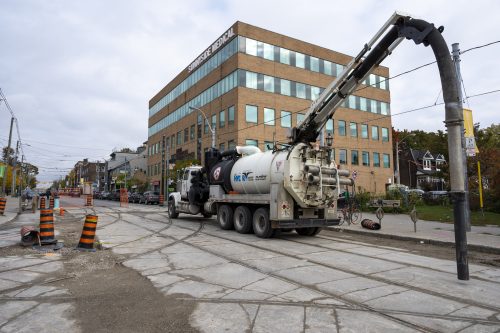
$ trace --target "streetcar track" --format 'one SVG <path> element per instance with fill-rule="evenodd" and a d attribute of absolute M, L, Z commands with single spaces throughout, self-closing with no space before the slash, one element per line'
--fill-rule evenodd
<path fill-rule="evenodd" d="M 390 285 L 400 286 L 406 289 L 423 293 L 462 303 L 464 307 L 475 306 L 498 313 L 499 309 L 492 306 L 461 298 L 443 294 L 407 284 L 365 274 L 308 259 L 302 258 L 296 255 L 262 247 L 254 244 L 250 244 L 219 235 L 215 235 L 208 230 L 203 231 L 206 221 L 199 221 L 200 225 L 193 233 L 177 240 L 171 236 L 165 235 L 160 233 L 174 225 L 172 221 L 167 220 L 168 226 L 157 231 L 154 231 L 143 226 L 124 220 L 124 222 L 132 224 L 153 233 L 143 237 L 111 247 L 112 248 L 132 243 L 145 238 L 155 235 L 165 238 L 174 239 L 174 242 L 148 251 L 130 256 L 131 260 L 163 249 L 181 243 L 185 244 L 229 261 L 243 266 L 258 272 L 267 277 L 271 277 L 285 281 L 300 288 L 304 288 L 312 290 L 329 298 L 336 299 L 350 305 L 356 308 L 348 307 L 349 310 L 361 310 L 381 315 L 390 320 L 421 331 L 428 332 L 430 329 L 393 316 L 395 314 L 400 314 L 449 320 L 460 320 L 470 322 L 474 324 L 498 324 L 500 321 L 461 316 L 443 315 L 439 315 L 427 313 L 416 313 L 403 311 L 389 310 L 378 310 L 367 305 L 361 302 L 346 299 L 344 295 L 349 294 L 338 295 L 327 292 L 320 291 L 316 286 L 305 285 L 278 275 L 273 272 L 266 272 L 247 263 L 214 251 L 202 246 L 187 242 L 188 239 L 202 233 L 210 237 L 226 240 L 235 243 L 274 253 L 281 256 L 285 256 L 300 260 L 306 260 L 311 263 L 320 266 L 333 269 L 357 276 L 366 278 L 381 282 Z M 320 245 L 314 245 L 281 238 L 283 240 L 326 249 L 329 251 L 339 251 L 348 253 L 352 255 L 360 255 L 355 253 L 328 248 Z M 208 299 L 207 302 L 230 302 L 230 300 L 212 299 Z M 182 229 L 193 231 L 193 229 L 186 226 L 181 226 L 176 224 L 175 226 Z M 142 216 L 146 220 L 163 223 L 166 221 L 162 221 Z M 339 307 L 338 305 L 326 305 L 313 303 L 314 306 Z M 243 300 L 233 301 L 234 303 L 252 303 L 252 301 Z M 414 266 L 421 267 L 421 266 L 409 264 L 403 264 L 410 267 Z M 261 301 L 255 301 L 255 304 L 266 304 Z M 392 262 L 391 260 L 376 258 L 383 261 Z M 163 215 L 160 212 L 155 214 Z M 460 309 L 456 309 L 452 313 Z M 294 305 L 298 306 L 296 302 Z M 320 237 L 324 239 L 328 238 Z"/>

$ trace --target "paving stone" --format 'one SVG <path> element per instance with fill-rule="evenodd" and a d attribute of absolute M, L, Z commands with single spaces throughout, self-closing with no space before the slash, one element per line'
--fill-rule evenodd
<path fill-rule="evenodd" d="M 209 253 L 203 252 L 198 253 L 181 253 L 169 254 L 168 258 L 170 262 L 174 268 L 179 270 L 184 269 L 191 269 L 200 268 L 223 264 L 227 264 L 229 261 Z"/>
<path fill-rule="evenodd" d="M 204 282 L 225 286 L 229 288 L 239 289 L 256 281 L 265 278 L 266 276 L 256 271 L 234 263 L 227 263 L 223 264 L 197 269 L 187 269 L 175 271 L 173 273 L 183 276 L 193 276 Z"/>
<path fill-rule="evenodd" d="M 306 260 L 293 258 L 284 256 L 274 257 L 275 258 L 264 259 L 246 260 L 245 263 L 260 270 L 264 272 L 269 273 L 281 270 L 306 266 L 311 266 L 312 264 Z"/>
<path fill-rule="evenodd" d="M 392 332 L 396 333 L 407 332 L 419 332 L 416 330 L 376 314 L 364 311 L 349 310 L 343 309 L 336 309 L 338 323 L 340 333 L 350 332 L 354 333 L 359 332 L 381 332 L 388 333 Z"/>
<path fill-rule="evenodd" d="M 10 280 L 12 281 L 24 283 L 32 281 L 40 277 L 41 275 L 40 273 L 25 271 L 19 270 L 15 270 L 13 271 L 9 271 L 1 273 L 0 274 L 0 279 Z"/>
<path fill-rule="evenodd" d="M 273 277 L 267 277 L 263 279 L 251 284 L 244 287 L 243 289 L 247 290 L 251 290 L 266 293 L 276 295 L 284 293 L 293 290 L 297 288 L 297 286 L 293 284 L 287 282 Z"/>
<path fill-rule="evenodd" d="M 250 321 L 253 322 L 254 318 L 255 319 L 259 306 L 258 304 L 254 304 L 240 303 L 240 304 L 243 308 L 247 314 Z"/>
<path fill-rule="evenodd" d="M 204 248 L 222 255 L 229 257 L 236 258 L 239 260 L 264 259 L 272 258 L 277 256 L 275 253 L 254 248 L 254 247 L 239 244 L 235 243 L 223 243 L 225 244 L 220 244 L 204 246 L 202 247 Z"/>
<path fill-rule="evenodd" d="M 180 243 L 173 245 L 160 250 L 160 253 L 165 254 L 172 254 L 177 253 L 181 254 L 186 253 L 203 253 L 205 252 L 192 246 L 181 243 Z"/>
<path fill-rule="evenodd" d="M 403 311 L 407 311 L 412 313 L 435 314 L 440 314 L 442 315 L 450 313 L 464 307 L 464 304 L 453 301 L 443 298 L 415 291 L 410 290 L 401 293 L 393 294 L 365 302 L 368 305 L 374 308 L 379 309 Z"/>
<path fill-rule="evenodd" d="M 310 302 L 316 299 L 317 299 L 325 298 L 325 295 L 309 289 L 303 288 L 297 288 L 297 289 L 281 294 L 278 295 L 279 298 L 294 302 Z M 271 301 L 274 298 L 270 298 Z"/>
<path fill-rule="evenodd" d="M 166 287 L 161 290 L 168 295 L 183 294 L 188 295 L 194 298 L 219 298 L 225 296 L 227 293 L 232 291 L 234 289 L 225 288 L 221 286 L 195 281 L 189 280 L 185 280 Z"/>
<path fill-rule="evenodd" d="M 344 269 L 362 274 L 369 274 L 405 267 L 404 265 L 396 263 L 392 263 L 385 260 L 380 260 L 360 255 L 347 253 L 336 251 L 330 251 L 323 253 L 317 253 L 300 255 L 300 257 L 306 259 L 342 269 Z"/>
<path fill-rule="evenodd" d="M 199 303 L 190 317 L 189 322 L 193 327 L 204 333 L 217 333 L 221 332 L 234 333 L 249 331 L 250 329 L 253 317 L 249 318 L 247 311 L 240 305 L 231 303 Z"/>
<path fill-rule="evenodd" d="M 460 333 L 492 333 L 496 332 L 496 333 L 500 331 L 500 325 L 491 325 L 481 324 L 477 324 L 468 327 L 460 331 Z"/>
<path fill-rule="evenodd" d="M 176 275 L 173 275 L 166 273 L 162 274 L 159 274 L 146 277 L 153 283 L 155 287 L 159 288 L 163 288 L 177 282 L 185 280 L 185 279 Z"/>
<path fill-rule="evenodd" d="M 370 246 L 357 246 L 359 247 L 344 250 L 348 252 L 365 256 L 378 256 L 378 255 L 394 253 L 394 251 L 389 249 Z"/>
<path fill-rule="evenodd" d="M 168 267 L 169 263 L 167 259 L 161 258 L 155 258 L 151 259 L 143 258 L 139 258 L 137 259 L 131 259 L 123 262 L 123 264 L 127 267 L 129 267 L 139 271 L 142 271 L 155 268 L 159 268 Z"/>
<path fill-rule="evenodd" d="M 381 286 L 357 291 L 343 295 L 344 298 L 354 301 L 363 303 L 364 302 L 381 297 L 397 293 L 399 293 L 409 290 L 398 286 L 390 285 Z"/>
<path fill-rule="evenodd" d="M 354 277 L 354 275 L 342 272 L 338 270 L 317 265 L 310 266 L 300 267 L 295 268 L 287 269 L 275 272 L 275 274 L 300 283 L 307 285 L 313 285 L 325 282 L 332 281 Z"/>
<path fill-rule="evenodd" d="M 31 287 L 20 291 L 15 291 L 11 293 L 8 294 L 8 296 L 13 297 L 21 298 L 34 297 L 38 296 L 47 292 L 53 291 L 57 289 L 56 287 L 36 285 Z"/>
<path fill-rule="evenodd" d="M 449 314 L 451 316 L 462 316 L 472 318 L 476 318 L 487 319 L 495 315 L 496 312 L 482 308 L 481 308 L 474 306 L 468 306 L 466 307 L 458 310 Z"/>
<path fill-rule="evenodd" d="M 12 318 L 25 311 L 36 306 L 38 303 L 34 301 L 8 301 L 0 305 L 0 325 L 4 325 L 6 323 Z"/>
<path fill-rule="evenodd" d="M 250 301 L 265 300 L 270 298 L 273 297 L 273 294 L 266 293 L 250 290 L 236 290 L 226 295 L 221 299 L 230 300 L 237 300 Z"/>
<path fill-rule="evenodd" d="M 472 279 L 468 281 L 457 280 L 456 275 L 443 272 L 438 272 L 424 268 L 414 267 L 409 267 L 405 268 L 376 274 L 374 275 L 378 277 L 382 277 L 391 281 L 402 282 L 409 285 L 425 289 L 454 297 L 458 296 L 463 299 L 473 301 L 492 306 L 500 307 L 500 289 L 497 283 Z"/>
<path fill-rule="evenodd" d="M 351 278 L 334 281 L 318 284 L 317 288 L 323 291 L 337 295 L 341 295 L 352 292 L 360 290 L 364 290 L 374 288 L 385 285 L 384 283 L 374 280 L 361 277 L 354 277 Z"/>
<path fill-rule="evenodd" d="M 74 310 L 73 305 L 66 303 L 53 304 L 47 303 L 42 303 L 16 319 L 10 321 L 0 329 L 0 332 L 5 333 L 15 332 L 18 333 L 30 333 L 39 331 L 48 332 L 78 332 L 79 330 L 74 320 L 68 319 L 70 312 Z"/>
<path fill-rule="evenodd" d="M 59 261 L 52 261 L 54 262 L 50 262 L 43 264 L 37 265 L 23 268 L 20 270 L 23 270 L 42 273 L 50 273 L 58 271 L 63 269 L 63 263 Z"/>
<path fill-rule="evenodd" d="M 256 241 L 255 240 L 249 240 L 249 245 L 254 245 L 263 248 L 276 251 L 282 254 L 290 254 L 294 255 L 312 253 L 323 252 L 328 250 L 323 248 L 306 244 L 301 244 L 293 242 L 290 242 L 284 239 L 275 238 L 273 239 L 269 239 Z"/>
<path fill-rule="evenodd" d="M 310 307 L 306 307 L 306 316 L 305 333 L 328 333 L 337 332 L 336 325 L 334 310 L 332 309 L 318 308 Z"/>
<path fill-rule="evenodd" d="M 6 290 L 10 289 L 15 288 L 21 285 L 20 283 L 12 282 L 14 281 L 0 279 L 0 291 Z"/>
<path fill-rule="evenodd" d="M 469 322 L 456 320 L 456 319 L 451 320 L 447 320 L 438 318 L 434 318 L 426 316 L 422 317 L 423 316 L 404 315 L 396 314 L 393 316 L 414 324 L 420 326 L 433 330 L 441 332 L 449 332 L 451 333 L 456 332 L 472 324 Z"/>
<path fill-rule="evenodd" d="M 47 260 L 41 259 L 37 259 L 22 257 L 8 257 L 0 263 L 0 272 L 3 271 L 11 270 L 34 265 L 42 264 L 47 262 Z"/>
<path fill-rule="evenodd" d="M 258 312 L 253 329 L 253 333 L 269 332 L 278 333 L 282 332 L 284 333 L 303 332 L 304 324 L 304 308 L 301 306 L 293 307 L 295 306 L 265 305 L 261 305 Z"/>

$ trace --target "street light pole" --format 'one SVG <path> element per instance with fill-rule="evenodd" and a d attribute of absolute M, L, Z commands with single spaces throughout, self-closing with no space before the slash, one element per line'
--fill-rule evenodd
<path fill-rule="evenodd" d="M 190 106 L 189 108 L 193 110 L 199 111 L 203 116 L 208 125 L 212 135 L 212 148 L 215 148 L 215 134 L 216 136 L 215 128 L 212 127 L 209 120 L 208 119 L 204 112 L 200 109 L 196 107 Z"/>
<path fill-rule="evenodd" d="M 409 137 L 415 135 L 412 133 L 410 133 L 401 140 L 399 140 L 399 137 L 396 141 L 396 173 L 397 185 L 400 185 L 400 177 L 399 158 L 399 144 Z M 399 136 L 399 133 L 398 134 Z M 410 185 L 411 187 L 411 184 Z"/>

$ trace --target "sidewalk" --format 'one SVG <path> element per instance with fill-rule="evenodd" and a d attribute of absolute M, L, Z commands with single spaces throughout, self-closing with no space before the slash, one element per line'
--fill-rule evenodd
<path fill-rule="evenodd" d="M 442 245 L 455 245 L 455 240 L 454 225 L 452 224 L 431 221 L 417 220 L 417 233 L 414 232 L 414 225 L 409 216 L 404 214 L 385 214 L 382 223 L 382 228 L 379 230 L 371 230 L 361 227 L 361 221 L 357 221 L 355 225 L 348 225 L 344 223 L 342 226 L 336 226 L 331 228 L 334 230 L 367 235 L 397 239 L 417 241 L 423 241 L 427 243 Z M 494 226 L 472 226 L 471 231 L 467 233 L 467 241 L 469 249 L 483 252 L 496 253 L 500 254 L 500 227 Z M 378 222 L 375 214 L 363 212 L 362 219 L 369 219 Z"/>
<path fill-rule="evenodd" d="M 0 215 L 0 225 L 2 225 L 11 221 L 17 217 L 19 209 L 19 198 L 16 198 L 9 196 L 6 197 L 7 200 L 4 215 Z"/>
<path fill-rule="evenodd" d="M 14 198 L 9 196 L 7 199 L 6 207 L 4 215 L 0 215 L 0 247 L 12 246 L 18 244 L 20 240 L 20 230 L 22 226 L 33 226 L 37 227 L 39 223 L 39 211 L 32 213 L 31 209 L 23 211 L 23 214 L 18 214 L 19 208 L 19 198 Z"/>

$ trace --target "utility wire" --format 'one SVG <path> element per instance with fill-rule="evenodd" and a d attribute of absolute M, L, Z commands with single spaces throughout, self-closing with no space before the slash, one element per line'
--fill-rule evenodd
<path fill-rule="evenodd" d="M 460 54 L 464 54 L 472 50 L 480 49 L 486 47 L 490 46 L 494 44 L 500 43 L 500 40 L 496 40 L 498 41 L 495 41 L 481 45 L 473 47 L 470 48 L 460 52 Z"/>

